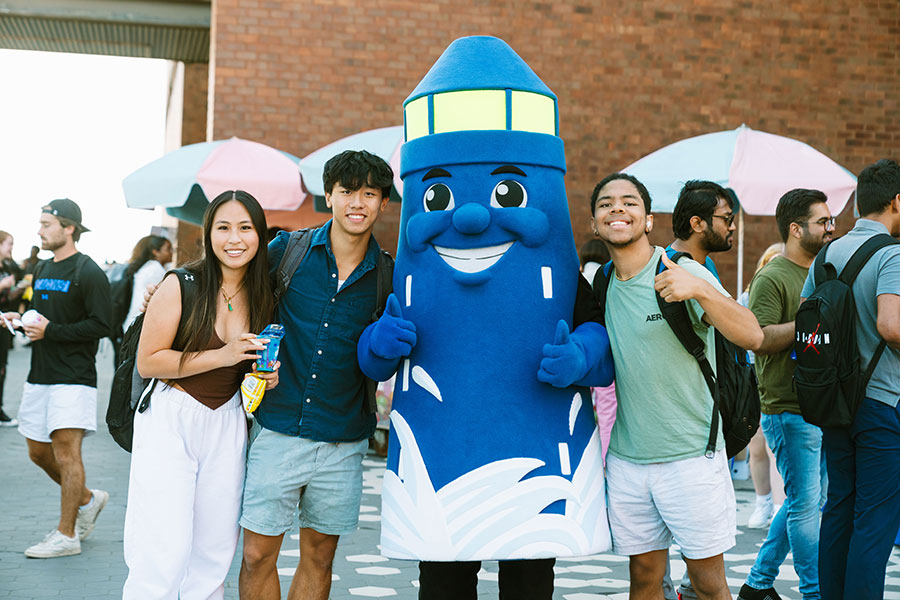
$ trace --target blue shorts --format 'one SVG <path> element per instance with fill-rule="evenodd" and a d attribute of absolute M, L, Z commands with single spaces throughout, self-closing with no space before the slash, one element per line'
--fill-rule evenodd
<path fill-rule="evenodd" d="M 358 525 L 362 488 L 362 460 L 368 448 L 368 440 L 338 443 L 320 442 L 282 434 L 263 428 L 255 420 L 251 429 L 240 526 L 261 535 L 274 536 L 281 535 L 291 529 L 294 511 L 298 504 L 300 509 L 299 522 L 301 528 L 310 528 L 327 535 L 342 535 L 354 532 Z"/>

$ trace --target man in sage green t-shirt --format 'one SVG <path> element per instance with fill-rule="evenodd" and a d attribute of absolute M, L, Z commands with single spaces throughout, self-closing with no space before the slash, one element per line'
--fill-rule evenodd
<path fill-rule="evenodd" d="M 676 266 L 661 249 L 650 244 L 647 235 L 652 228 L 651 199 L 644 185 L 631 175 L 616 173 L 606 177 L 595 188 L 591 198 L 592 228 L 609 249 L 614 267 L 607 292 L 605 314 L 616 371 L 617 416 L 607 458 L 608 511 L 614 552 L 629 556 L 630 597 L 654 597 L 660 594 L 668 556 L 668 549 L 673 540 L 681 547 L 694 587 L 700 597 L 711 600 L 730 600 L 722 553 L 735 545 L 735 497 L 720 433 L 716 446 L 720 449 L 710 459 L 704 456 L 712 415 L 712 399 L 696 360 L 683 348 L 660 313 L 655 293 L 668 302 L 686 301 L 695 331 L 706 341 L 708 357 L 713 358 L 711 324 L 732 342 L 754 351 L 762 341 L 762 333 L 752 313 L 733 301 L 705 268 L 685 257 Z M 656 266 L 661 259 L 668 269 L 657 275 Z"/>
<path fill-rule="evenodd" d="M 756 274 L 750 285 L 749 306 L 757 318 L 764 334 L 763 345 L 755 352 L 762 412 L 761 426 L 767 441 L 775 456 L 777 468 L 785 483 L 786 500 L 774 518 L 754 565 L 739 595 L 739 600 L 759 600 L 778 597 L 773 588 L 775 578 L 788 550 L 793 552 L 794 567 L 800 578 L 799 590 L 805 600 L 819 599 L 818 570 L 818 511 L 822 495 L 824 467 L 821 449 L 823 432 L 802 418 L 793 384 L 794 362 L 790 352 L 794 337 L 794 321 L 800 302 L 802 288 L 810 265 L 821 248 L 832 236 L 834 221 L 826 204 L 827 197 L 819 190 L 794 189 L 781 196 L 776 209 L 776 222 L 785 247 L 783 254 L 775 257 Z"/>

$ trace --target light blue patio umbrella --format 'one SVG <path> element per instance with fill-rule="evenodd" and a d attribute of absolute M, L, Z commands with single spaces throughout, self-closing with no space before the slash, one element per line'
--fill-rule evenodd
<path fill-rule="evenodd" d="M 384 159 L 391 167 L 394 173 L 393 187 L 391 193 L 391 201 L 400 201 L 402 194 L 402 181 L 399 176 L 399 149 L 403 142 L 403 126 L 392 126 L 360 132 L 335 141 L 311 153 L 300 160 L 298 165 L 306 191 L 315 196 L 316 210 L 328 212 L 324 207 L 324 197 L 325 193 L 322 177 L 325 163 L 334 156 L 346 150 L 366 150 Z"/>

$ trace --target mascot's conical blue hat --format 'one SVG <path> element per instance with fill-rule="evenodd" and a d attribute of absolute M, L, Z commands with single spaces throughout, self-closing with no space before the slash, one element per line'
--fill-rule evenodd
<path fill-rule="evenodd" d="M 558 109 L 556 96 L 505 41 L 492 36 L 472 36 L 455 40 L 439 58 L 404 103 L 405 143 L 401 151 L 401 176 L 433 165 L 493 162 L 500 155 L 510 162 L 553 167 L 565 171 L 564 145 L 558 135 Z"/>

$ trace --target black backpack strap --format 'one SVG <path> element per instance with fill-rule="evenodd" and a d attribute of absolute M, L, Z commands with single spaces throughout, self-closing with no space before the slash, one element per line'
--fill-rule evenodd
<path fill-rule="evenodd" d="M 605 314 L 607 294 L 614 270 L 613 261 L 609 261 L 602 265 L 596 270 L 592 283 L 592 289 L 594 298 L 600 309 L 601 317 L 601 323 L 605 328 Z"/>
<path fill-rule="evenodd" d="M 182 350 L 187 340 L 181 339 L 189 316 L 196 306 L 199 293 L 199 282 L 196 274 L 184 268 L 177 268 L 169 271 L 164 275 L 163 280 L 170 274 L 174 274 L 178 280 L 181 294 L 181 316 L 173 345 L 173 349 L 178 350 Z"/>
<path fill-rule="evenodd" d="M 394 261 L 390 254 L 384 250 L 380 250 L 379 254 L 376 260 L 376 309 L 372 316 L 373 322 L 379 318 L 385 309 L 387 298 L 392 290 L 392 281 L 394 265 Z"/>
<path fill-rule="evenodd" d="M 186 269 L 182 268 L 177 268 L 170 271 L 177 275 L 179 281 L 181 292 L 181 302 L 182 306 L 181 317 L 179 324 L 179 330 L 183 327 L 187 320 L 187 316 L 192 308 L 195 304 L 198 291 L 198 287 L 199 283 L 196 279 L 194 274 Z"/>
<path fill-rule="evenodd" d="M 274 302 L 276 306 L 287 289 L 293 276 L 309 249 L 313 230 L 307 228 L 291 232 L 281 259 L 275 272 L 274 291 Z"/>
<path fill-rule="evenodd" d="M 149 406 L 150 400 L 153 393 L 158 382 L 158 378 L 153 378 L 150 384 L 141 396 L 141 398 L 136 410 L 140 413 L 145 412 Z"/>
<path fill-rule="evenodd" d="M 862 268 L 877 251 L 889 245 L 900 244 L 898 240 L 887 234 L 878 234 L 865 241 L 853 254 L 840 274 L 840 278 L 846 285 L 851 286 Z M 863 390 L 868 383 L 886 347 L 886 341 L 881 339 L 867 367 L 862 380 Z"/>
<path fill-rule="evenodd" d="M 900 244 L 900 241 L 887 234 L 878 234 L 870 238 L 859 247 L 850 258 L 840 274 L 840 279 L 849 286 L 851 286 L 859 272 L 875 252 L 886 246 L 894 244 Z"/>
<path fill-rule="evenodd" d="M 169 271 L 164 275 L 163 279 L 170 274 L 174 274 L 178 280 L 181 293 L 181 314 L 179 322 L 178 331 L 182 331 L 186 323 L 191 310 L 195 306 L 198 292 L 198 284 L 194 274 L 184 268 L 177 268 Z M 153 378 L 152 382 L 142 395 L 139 404 L 137 408 L 137 412 L 142 413 L 148 408 L 152 394 L 159 379 Z M 137 318 L 143 320 L 145 313 L 141 313 Z"/>
<path fill-rule="evenodd" d="M 691 254 L 687 252 L 674 250 L 675 249 L 669 250 L 667 248 L 666 253 L 668 258 L 677 264 L 682 257 L 686 257 L 692 260 L 694 259 Z M 662 271 L 658 269 L 658 273 Z"/>
<path fill-rule="evenodd" d="M 676 337 L 688 353 L 692 355 L 697 361 L 713 399 L 713 409 L 709 436 L 705 454 L 707 458 L 712 458 L 716 450 L 716 445 L 719 421 L 719 406 L 720 402 L 719 389 L 715 373 L 705 354 L 705 345 L 693 329 L 685 301 L 668 303 L 656 292 L 657 303 L 663 317 Z M 689 254 L 682 252 L 674 252 L 669 259 L 676 263 L 683 257 L 691 258 Z M 657 273 L 661 273 L 666 268 L 660 256 L 657 268 Z"/>
<path fill-rule="evenodd" d="M 86 254 L 79 253 L 76 264 L 75 274 L 71 285 L 78 286 L 80 282 L 80 273 L 84 265 L 88 258 Z M 43 268 L 48 262 L 54 260 L 51 258 L 39 260 L 32 273 L 32 281 L 35 282 L 39 277 L 39 275 Z"/>
<path fill-rule="evenodd" d="M 392 290 L 392 281 L 394 265 L 394 261 L 390 254 L 384 250 L 380 250 L 376 262 L 375 274 L 376 276 L 376 309 L 372 316 L 372 322 L 378 320 L 385 309 L 387 298 L 390 294 Z M 369 411 L 373 413 L 377 411 L 376 395 L 378 382 L 373 379 L 367 377 L 365 381 L 365 386 L 366 400 Z"/>
<path fill-rule="evenodd" d="M 76 262 L 75 274 L 71 285 L 78 287 L 80 284 L 80 275 L 88 258 L 84 253 L 79 253 Z"/>
<path fill-rule="evenodd" d="M 826 254 L 829 247 L 833 240 L 826 243 L 818 253 L 814 261 L 813 272 L 814 284 L 818 285 L 822 282 L 837 278 L 837 273 L 835 267 L 830 263 L 826 263 Z"/>
<path fill-rule="evenodd" d="M 32 282 L 36 282 L 39 277 L 39 275 L 47 261 L 53 259 L 43 259 L 38 261 L 34 268 L 32 272 Z"/>

